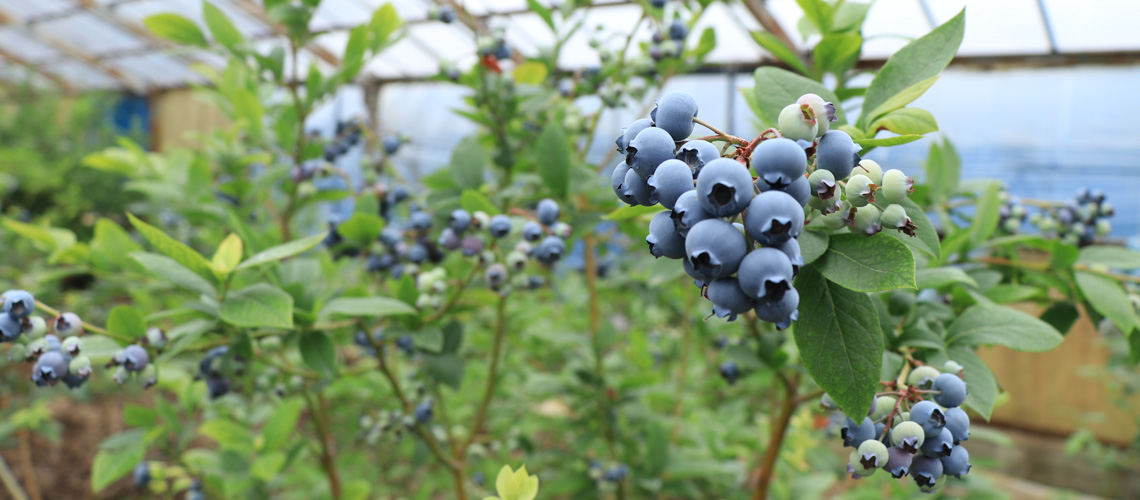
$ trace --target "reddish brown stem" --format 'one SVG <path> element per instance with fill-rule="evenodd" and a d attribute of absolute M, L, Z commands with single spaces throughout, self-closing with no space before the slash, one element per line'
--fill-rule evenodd
<path fill-rule="evenodd" d="M 759 467 L 759 480 L 752 494 L 752 500 L 766 500 L 782 446 L 791 418 L 795 411 L 799 400 L 797 396 L 798 377 L 789 378 L 781 372 L 779 376 L 785 388 L 785 393 L 777 420 L 773 422 L 771 429 L 771 436 Z"/>

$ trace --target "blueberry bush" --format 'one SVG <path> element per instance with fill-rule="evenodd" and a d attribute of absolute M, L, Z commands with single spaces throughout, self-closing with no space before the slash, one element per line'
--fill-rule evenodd
<path fill-rule="evenodd" d="M 404 36 L 403 24 L 390 4 L 353 30 L 333 72 L 299 66 L 301 51 L 317 48 L 308 25 L 320 1 L 265 1 L 287 42 L 273 47 L 254 46 L 213 4 L 203 3 L 206 31 L 175 13 L 147 17 L 147 28 L 176 43 L 217 50 L 227 59 L 200 92 L 232 118 L 232 127 L 203 138 L 200 148 L 153 154 L 129 140 L 85 157 L 86 168 L 119 177 L 126 210 L 99 218 L 85 238 L 48 216 L 3 219 L 5 245 L 24 269 L 6 269 L 0 328 L 7 356 L 30 389 L 84 393 L 103 380 L 154 394 L 122 410 L 130 429 L 107 438 L 96 455 L 90 483 L 96 492 L 127 475 L 146 494 L 181 494 L 188 498 L 722 498 L 818 498 L 841 476 L 911 478 L 917 485 L 880 485 L 877 492 L 985 488 L 973 475 L 967 449 L 971 419 L 988 419 L 1001 390 L 974 348 L 992 344 L 1033 352 L 1055 348 L 1083 310 L 1114 325 L 1140 354 L 1140 321 L 1130 294 L 1140 254 L 1099 243 L 1113 211 L 1103 194 L 1083 192 L 1071 201 L 1013 199 L 993 180 L 959 180 L 960 160 L 946 136 L 932 140 L 925 170 L 910 172 L 871 159 L 872 150 L 913 142 L 939 130 L 933 115 L 910 104 L 932 86 L 953 57 L 964 34 L 964 13 L 904 46 L 880 68 L 858 66 L 867 3 L 805 1 L 801 31 L 818 41 L 806 57 L 766 31 L 755 39 L 783 63 L 755 70 L 753 87 L 741 90 L 762 132 L 749 139 L 703 120 L 693 95 L 659 92 L 672 76 L 698 69 L 717 42 L 714 32 L 689 33 L 709 3 L 648 2 L 639 21 L 655 33 L 646 44 L 585 25 L 582 2 L 530 6 L 558 37 L 531 58 L 510 48 L 504 33 L 449 2 L 428 14 L 432 22 L 463 23 L 478 36 L 478 60 L 471 68 L 442 67 L 437 78 L 467 88 L 465 105 L 455 113 L 478 127 L 456 147 L 446 167 L 417 179 L 395 167 L 405 143 L 434 141 L 380 130 L 365 117 L 340 122 L 331 138 L 312 133 L 305 119 L 358 77 L 366 61 Z M 643 107 L 602 160 L 588 158 L 603 112 Z M 568 74 L 556 64 L 568 38 L 586 30 L 601 64 Z M 360 173 L 336 166 L 353 150 L 365 150 Z M 90 282 L 80 289 L 63 284 L 80 273 Z M 841 457 L 827 443 L 853 448 Z"/>

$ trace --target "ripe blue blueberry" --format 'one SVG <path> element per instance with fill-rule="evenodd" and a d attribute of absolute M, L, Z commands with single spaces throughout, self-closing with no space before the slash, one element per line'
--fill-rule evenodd
<path fill-rule="evenodd" d="M 693 140 L 687 142 L 680 147 L 676 155 L 676 159 L 680 160 L 687 164 L 691 170 L 693 179 L 696 179 L 700 171 L 706 163 L 713 160 L 721 157 L 719 151 L 716 146 L 709 142 L 702 140 Z"/>
<path fill-rule="evenodd" d="M 778 330 L 782 330 L 788 328 L 792 322 L 798 320 L 799 314 L 798 310 L 799 298 L 798 291 L 794 288 L 789 288 L 778 301 L 761 300 L 757 300 L 756 303 L 755 311 L 759 319 L 774 324 Z"/>
<path fill-rule="evenodd" d="M 527 241 L 532 242 L 539 241 L 544 235 L 544 229 L 540 223 L 533 221 L 529 221 L 523 225 L 522 232 L 523 238 Z"/>
<path fill-rule="evenodd" d="M 938 436 L 946 423 L 945 415 L 942 409 L 935 403 L 931 401 L 920 401 L 910 408 L 910 419 L 922 426 L 927 440 Z"/>
<path fill-rule="evenodd" d="M 656 8 L 663 8 L 666 4 L 667 0 L 650 0 L 650 5 Z"/>
<path fill-rule="evenodd" d="M 398 136 L 388 135 L 383 138 L 382 141 L 385 152 L 388 155 L 394 155 L 398 150 L 402 143 L 402 142 Z"/>
<path fill-rule="evenodd" d="M 686 192 L 694 189 L 692 170 L 682 161 L 674 159 L 664 161 L 646 182 L 651 196 L 651 201 L 659 203 L 667 209 L 672 210 L 678 198 Z"/>
<path fill-rule="evenodd" d="M 718 217 L 729 217 L 738 214 L 748 207 L 754 193 L 752 178 L 747 168 L 738 162 L 727 158 L 719 158 L 707 163 L 703 168 L 697 179 L 696 188 L 702 207 L 705 211 Z"/>
<path fill-rule="evenodd" d="M 680 195 L 676 201 L 672 210 L 671 218 L 678 231 L 682 236 L 686 236 L 691 228 L 698 223 L 704 220 L 713 218 L 715 216 L 708 212 L 703 208 L 696 190 L 690 190 Z"/>
<path fill-rule="evenodd" d="M 488 287 L 489 288 L 494 291 L 499 291 L 507 281 L 507 269 L 502 263 L 496 263 L 487 267 L 484 277 Z"/>
<path fill-rule="evenodd" d="M 944 373 L 938 376 L 933 383 L 932 389 L 941 393 L 934 395 L 934 400 L 940 405 L 947 408 L 960 406 L 965 400 L 968 393 L 966 383 L 955 374 Z"/>
<path fill-rule="evenodd" d="M 687 35 L 689 29 L 681 20 L 677 19 L 672 22 L 669 28 L 669 34 L 670 38 L 676 41 L 683 41 Z"/>
<path fill-rule="evenodd" d="M 925 431 L 919 423 L 907 420 L 901 420 L 891 431 L 891 441 L 894 446 L 912 454 L 917 453 L 921 448 L 925 441 Z"/>
<path fill-rule="evenodd" d="M 139 372 L 146 368 L 149 362 L 149 355 L 145 349 L 140 346 L 132 344 L 123 349 L 123 360 L 122 364 L 128 371 L 135 372 Z"/>
<path fill-rule="evenodd" d="M 801 253 L 800 246 L 797 239 L 789 239 L 789 240 L 780 245 L 773 247 L 778 249 L 784 253 L 789 259 L 792 265 L 793 272 L 793 276 L 798 274 L 799 267 L 804 266 L 804 260 Z"/>
<path fill-rule="evenodd" d="M 22 333 L 22 328 L 21 321 L 13 317 L 8 313 L 0 313 L 0 342 L 12 342 L 19 338 Z"/>
<path fill-rule="evenodd" d="M 82 322 L 78 315 L 70 312 L 65 312 L 58 316 L 53 321 L 53 330 L 59 335 L 65 336 L 72 335 L 77 335 L 83 332 Z"/>
<path fill-rule="evenodd" d="M 744 314 L 754 307 L 755 301 L 741 290 L 737 278 L 730 277 L 712 281 L 708 287 L 707 293 L 708 299 L 714 304 L 713 311 L 717 317 L 724 318 L 731 322 L 735 320 L 738 314 Z"/>
<path fill-rule="evenodd" d="M 921 487 L 932 488 L 943 473 L 943 465 L 939 458 L 933 458 L 921 455 L 918 455 L 913 457 L 909 471 L 910 475 L 914 478 L 915 482 Z"/>
<path fill-rule="evenodd" d="M 765 247 L 754 250 L 747 254 L 740 263 L 738 273 L 741 289 L 748 295 L 756 299 L 760 299 L 770 302 L 779 302 L 787 291 L 792 288 L 793 271 L 791 261 L 784 252 L 776 248 Z"/>
<path fill-rule="evenodd" d="M 720 219 L 706 219 L 691 227 L 685 239 L 686 255 L 696 273 L 710 280 L 729 277 L 737 270 L 748 249 L 743 235 L 732 225 Z M 781 252 L 781 257 L 787 258 Z"/>
<path fill-rule="evenodd" d="M 447 250 L 457 250 L 461 245 L 461 240 L 458 234 L 450 227 L 444 229 L 441 233 L 436 243 Z M 389 263 L 387 267 L 391 267 Z M 370 267 L 371 265 L 371 259 L 370 261 Z"/>
<path fill-rule="evenodd" d="M 471 222 L 471 214 L 467 211 L 463 209 L 456 209 L 450 214 L 449 221 L 449 227 L 456 233 L 461 233 L 467 230 Z"/>
<path fill-rule="evenodd" d="M 759 177 L 756 181 L 756 187 L 762 192 L 774 190 L 785 192 L 790 195 L 800 204 L 801 208 L 807 206 L 811 198 L 811 191 L 810 184 L 807 177 L 801 176 L 788 185 L 781 188 L 775 188 Z"/>
<path fill-rule="evenodd" d="M 843 440 L 844 446 L 855 448 L 859 448 L 865 441 L 875 439 L 875 426 L 873 421 L 868 417 L 864 417 L 858 425 L 855 421 L 848 417 L 840 431 L 840 435 Z"/>
<path fill-rule="evenodd" d="M 734 385 L 740 376 L 740 370 L 736 362 L 732 361 L 724 361 L 719 367 L 718 371 L 722 378 L 731 385 Z"/>
<path fill-rule="evenodd" d="M 413 354 L 415 350 L 414 338 L 410 335 L 403 335 L 397 338 L 396 343 L 397 348 L 399 349 L 409 356 Z"/>
<path fill-rule="evenodd" d="M 480 254 L 483 251 L 485 244 L 482 238 L 474 235 L 470 235 L 463 238 L 461 242 L 462 254 L 469 257 Z"/>
<path fill-rule="evenodd" d="M 138 463 L 132 473 L 135 488 L 145 488 L 149 483 L 151 479 L 151 475 L 149 466 L 146 461 Z"/>
<path fill-rule="evenodd" d="M 611 175 L 611 186 L 615 195 L 624 202 L 632 205 L 636 203 L 629 203 L 623 195 L 623 185 L 626 175 L 630 169 L 628 165 L 624 161 L 616 165 Z"/>
<path fill-rule="evenodd" d="M 744 224 L 753 239 L 765 246 L 778 246 L 790 239 L 796 238 L 801 234 L 804 223 L 804 216 L 803 207 L 790 195 L 781 191 L 767 191 L 755 196 L 749 204 L 744 220 Z"/>
<path fill-rule="evenodd" d="M 496 238 L 501 238 L 506 236 L 510 233 L 511 227 L 511 222 L 508 216 L 500 214 L 491 218 L 489 225 L 489 231 L 492 236 Z"/>
<path fill-rule="evenodd" d="M 944 427 L 934 437 L 928 436 L 920 449 L 923 455 L 931 457 L 940 457 L 949 455 L 953 447 L 953 437 L 948 429 Z"/>
<path fill-rule="evenodd" d="M 805 117 L 800 105 L 796 104 L 790 104 L 781 110 L 778 119 L 778 128 L 782 137 L 792 140 L 800 140 L 813 141 L 817 134 L 818 127 L 816 119 L 812 118 L 810 119 Z"/>
<path fill-rule="evenodd" d="M 888 451 L 888 458 L 886 463 L 882 466 L 883 470 L 889 473 L 896 479 L 904 477 L 908 474 L 913 457 L 913 455 L 897 447 L 891 447 Z"/>
<path fill-rule="evenodd" d="M 539 221 L 546 226 L 552 226 L 557 220 L 559 216 L 560 208 L 557 202 L 552 199 L 546 198 L 539 202 L 536 210 Z"/>
<path fill-rule="evenodd" d="M 712 280 L 702 273 L 698 273 L 697 271 L 687 257 L 682 259 L 682 265 L 684 272 L 694 279 L 694 285 L 699 288 L 705 288 Z"/>
<path fill-rule="evenodd" d="M 835 402 L 831 396 L 825 393 L 821 397 L 820 406 L 825 409 L 830 410 L 835 410 L 839 409 L 838 405 Z"/>
<path fill-rule="evenodd" d="M 836 179 L 842 179 L 848 177 L 861 159 L 858 154 L 861 149 L 846 132 L 839 130 L 832 130 L 820 137 L 816 150 L 816 162 L 817 168 L 825 169 L 832 172 Z"/>
<path fill-rule="evenodd" d="M 948 455 L 941 457 L 943 469 L 943 473 L 948 476 L 953 476 L 960 479 L 969 473 L 971 466 L 969 463 L 969 454 L 965 447 L 961 446 L 954 446 Z"/>
<path fill-rule="evenodd" d="M 626 147 L 626 163 L 643 180 L 648 178 L 662 162 L 674 158 L 674 140 L 670 134 L 661 128 L 652 127 L 642 130 Z"/>
<path fill-rule="evenodd" d="M 621 134 L 615 142 L 619 154 L 623 155 L 627 154 L 626 148 L 633 139 L 642 131 L 653 126 L 651 119 L 642 118 L 635 121 L 622 129 Z"/>
<path fill-rule="evenodd" d="M 663 211 L 654 216 L 649 225 L 649 233 L 646 239 L 651 254 L 657 258 L 664 257 L 672 259 L 680 259 L 685 257 L 685 238 L 679 234 L 671 218 L 671 212 Z"/>
<path fill-rule="evenodd" d="M 760 143 L 752 153 L 751 162 L 758 176 L 775 189 L 781 189 L 799 178 L 804 176 L 807 164 L 807 157 L 803 148 L 793 140 L 781 138 L 766 140 Z"/>
<path fill-rule="evenodd" d="M 422 243 L 416 243 L 408 249 L 407 258 L 410 262 L 418 264 L 424 262 L 428 257 L 428 250 Z"/>
<path fill-rule="evenodd" d="M 622 185 L 622 192 L 621 197 L 622 201 L 630 205 L 635 205 L 652 206 L 654 203 L 652 199 L 652 195 L 646 182 L 638 173 L 631 169 L 627 173 Z"/>
<path fill-rule="evenodd" d="M 3 293 L 2 298 L 3 301 L 2 312 L 7 313 L 12 317 L 16 319 L 22 319 L 28 316 L 34 311 L 35 305 L 35 301 L 34 297 L 31 293 L 24 290 L 8 290 Z"/>
<path fill-rule="evenodd" d="M 859 465 L 864 469 L 870 469 L 879 468 L 886 464 L 889 452 L 886 445 L 875 439 L 869 439 L 860 444 L 857 450 L 859 458 Z"/>
<path fill-rule="evenodd" d="M 423 424 L 430 422 L 433 417 L 433 401 L 431 397 L 427 397 L 420 403 L 416 407 L 414 411 L 414 416 L 416 423 Z"/>
<path fill-rule="evenodd" d="M 410 221 L 409 225 L 413 229 L 421 231 L 425 231 L 430 229 L 432 225 L 432 217 L 430 213 L 422 211 L 415 211 L 410 216 Z"/>
<path fill-rule="evenodd" d="M 962 409 L 957 407 L 949 408 L 945 411 L 946 427 L 951 433 L 955 444 L 969 439 L 969 431 L 970 421 L 967 413 Z"/>
<path fill-rule="evenodd" d="M 696 101 L 690 94 L 682 92 L 671 92 L 658 99 L 656 108 L 650 112 L 655 126 L 667 132 L 674 141 L 683 141 L 690 136 L 694 128 L 693 118 L 697 117 L 698 107 Z"/>
<path fill-rule="evenodd" d="M 40 356 L 33 368 L 32 380 L 38 387 L 49 386 L 53 386 L 68 374 L 69 363 L 62 353 L 56 351 L 49 351 Z"/>
<path fill-rule="evenodd" d="M 395 227 L 387 227 L 380 232 L 379 239 L 382 243 L 390 248 L 394 247 L 403 240 L 403 232 L 399 229 Z"/>
<path fill-rule="evenodd" d="M 545 264 L 549 265 L 555 263 L 563 257 L 566 251 L 566 245 L 562 238 L 555 236 L 548 236 L 539 244 L 535 251 L 535 255 L 536 259 Z"/>

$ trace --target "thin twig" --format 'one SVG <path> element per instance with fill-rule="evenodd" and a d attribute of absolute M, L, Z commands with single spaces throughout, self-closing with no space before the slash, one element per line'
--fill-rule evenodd
<path fill-rule="evenodd" d="M 785 388 L 785 393 L 777 420 L 772 425 L 770 439 L 759 466 L 759 480 L 752 495 L 752 500 L 766 500 L 785 435 L 792 416 L 797 406 L 798 399 L 796 394 L 798 381 L 798 377 L 789 378 L 782 372 L 777 372 L 778 376 Z"/>
<path fill-rule="evenodd" d="M 476 437 L 485 423 L 486 416 L 495 388 L 498 369 L 502 355 L 502 349 L 506 334 L 506 296 L 500 296 L 497 309 L 497 320 L 491 360 L 483 396 L 477 411 L 470 433 L 456 454 L 465 453 Z"/>
<path fill-rule="evenodd" d="M 12 496 L 14 500 L 29 500 L 27 496 L 22 489 L 21 489 L 17 479 L 5 460 L 0 455 L 0 482 L 3 482 L 8 493 Z"/>
<path fill-rule="evenodd" d="M 85 321 L 81 321 L 83 328 L 88 331 L 111 338 L 122 343 L 132 343 L 137 340 L 123 334 L 114 333 Z M 61 312 L 37 300 L 35 304 L 37 308 L 53 316 L 59 316 Z"/>
<path fill-rule="evenodd" d="M 35 474 L 35 468 L 31 451 L 31 440 L 30 432 L 26 427 L 18 431 L 19 450 L 25 482 L 26 491 L 30 500 L 42 500 Z"/>
<path fill-rule="evenodd" d="M 473 264 L 453 295 L 442 306 L 429 316 L 424 319 L 424 323 L 432 323 L 443 317 L 456 303 L 473 280 L 481 266 L 481 264 Z"/>

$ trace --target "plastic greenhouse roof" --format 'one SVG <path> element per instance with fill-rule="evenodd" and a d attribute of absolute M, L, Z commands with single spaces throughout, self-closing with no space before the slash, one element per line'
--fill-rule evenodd
<path fill-rule="evenodd" d="M 28 81 L 37 86 L 54 86 L 68 92 L 98 89 L 118 89 L 142 92 L 203 82 L 191 67 L 195 64 L 220 66 L 225 60 L 210 51 L 175 46 L 147 32 L 142 20 L 161 11 L 182 14 L 204 27 L 201 0 L 0 0 L 0 78 L 12 83 Z M 1132 26 L 1140 16 L 1140 0 L 877 0 L 869 11 L 863 30 L 868 40 L 862 59 L 884 59 L 913 37 L 920 36 L 967 6 L 967 27 L 959 58 L 1116 54 L 1140 55 L 1140 31 Z M 310 24 L 310 29 L 324 33 L 298 55 L 298 63 L 306 68 L 313 62 L 324 71 L 335 67 L 347 41 L 347 30 L 369 20 L 372 10 L 390 1 L 406 23 L 406 36 L 367 63 L 361 78 L 383 81 L 423 79 L 437 74 L 443 60 L 462 67 L 476 62 L 475 31 L 459 22 L 448 24 L 426 19 L 433 0 L 325 0 Z M 795 0 L 736 0 L 708 7 L 687 41 L 693 45 L 706 26 L 715 29 L 719 44 L 707 57 L 708 64 L 740 69 L 773 62 L 774 58 L 753 41 L 749 33 L 765 29 L 754 12 L 766 12 L 803 53 L 819 36 L 804 38 L 799 29 L 802 14 Z M 528 57 L 553 42 L 555 35 L 536 14 L 527 11 L 527 0 L 457 0 L 464 9 L 486 26 L 503 28 L 510 46 Z M 629 0 L 597 0 L 589 9 L 575 13 L 587 27 L 600 26 L 615 51 L 632 29 L 637 29 L 634 40 L 649 41 L 654 30 L 645 22 L 638 23 L 642 7 Z M 258 50 L 267 51 L 281 40 L 280 27 L 271 25 L 260 0 L 208 0 L 224 11 Z M 569 39 L 557 63 L 569 71 L 599 63 L 583 28 Z M 673 15 L 668 5 L 666 19 Z"/>

